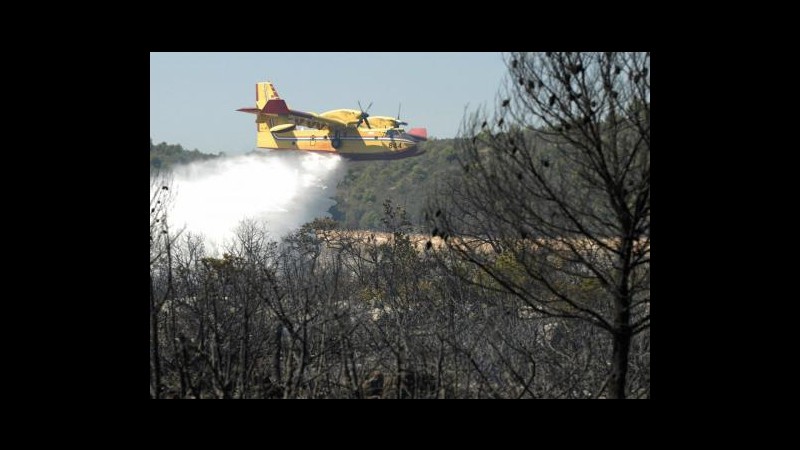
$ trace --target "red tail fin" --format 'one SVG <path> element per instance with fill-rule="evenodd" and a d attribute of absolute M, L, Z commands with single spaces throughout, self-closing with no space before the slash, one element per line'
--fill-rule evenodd
<path fill-rule="evenodd" d="M 289 114 L 289 110 L 287 106 L 285 101 L 281 99 L 269 99 L 266 103 L 264 107 L 261 112 L 267 114 Z"/>

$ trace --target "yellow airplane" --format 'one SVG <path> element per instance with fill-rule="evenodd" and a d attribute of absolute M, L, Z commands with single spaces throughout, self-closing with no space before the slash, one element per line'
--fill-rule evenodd
<path fill-rule="evenodd" d="M 340 109 L 328 111 L 321 114 L 291 110 L 279 96 L 272 83 L 268 81 L 256 83 L 256 108 L 247 107 L 236 110 L 256 114 L 257 134 L 257 147 L 261 148 L 331 153 L 352 159 L 394 159 L 420 155 L 417 143 L 427 140 L 427 130 L 423 128 L 413 128 L 406 132 L 400 126 L 408 124 L 399 120 L 399 109 L 397 118 L 385 116 L 372 116 L 368 114 L 371 103 L 366 110 Z"/>

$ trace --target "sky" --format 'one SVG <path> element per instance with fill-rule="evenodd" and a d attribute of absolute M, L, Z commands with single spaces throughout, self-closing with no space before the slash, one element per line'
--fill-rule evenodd
<path fill-rule="evenodd" d="M 501 53 L 150 53 L 150 136 L 154 143 L 166 142 L 207 153 L 243 154 L 256 147 L 255 115 L 236 112 L 237 107 L 255 107 L 255 82 L 272 81 L 278 93 L 291 109 L 318 113 L 341 108 L 358 109 L 358 100 L 366 108 L 371 101 L 370 115 L 397 116 L 398 104 L 402 103 L 401 119 L 409 123 L 405 128 L 426 127 L 429 137 L 450 138 L 456 136 L 467 106 L 472 110 L 483 105 L 491 110 L 506 70 Z"/>

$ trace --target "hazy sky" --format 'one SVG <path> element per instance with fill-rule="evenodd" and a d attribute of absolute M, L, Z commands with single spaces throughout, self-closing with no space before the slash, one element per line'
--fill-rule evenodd
<path fill-rule="evenodd" d="M 255 82 L 271 80 L 289 108 L 320 113 L 332 109 L 347 108 L 358 109 L 357 99 L 366 107 L 372 101 L 371 115 L 397 116 L 398 103 L 402 103 L 401 119 L 410 123 L 406 128 L 427 127 L 429 136 L 444 138 L 456 136 L 467 104 L 473 109 L 482 104 L 493 109 L 494 100 L 505 71 L 501 54 L 497 53 L 150 53 L 150 136 L 156 144 L 163 141 L 208 153 L 238 154 L 253 150 L 256 141 L 255 116 L 235 111 L 239 107 L 253 107 L 255 103 Z"/>

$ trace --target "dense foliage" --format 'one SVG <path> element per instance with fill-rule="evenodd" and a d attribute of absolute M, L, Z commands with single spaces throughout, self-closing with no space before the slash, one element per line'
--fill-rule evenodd
<path fill-rule="evenodd" d="M 454 146 L 454 139 L 432 139 L 421 144 L 421 149 L 426 152 L 419 156 L 397 160 L 379 161 L 347 161 L 348 172 L 338 185 L 334 199 L 336 203 L 330 210 L 333 218 L 349 228 L 380 230 L 384 201 L 390 199 L 407 210 L 413 224 L 422 224 L 422 210 L 427 196 L 436 191 L 439 181 L 459 171 Z"/>

